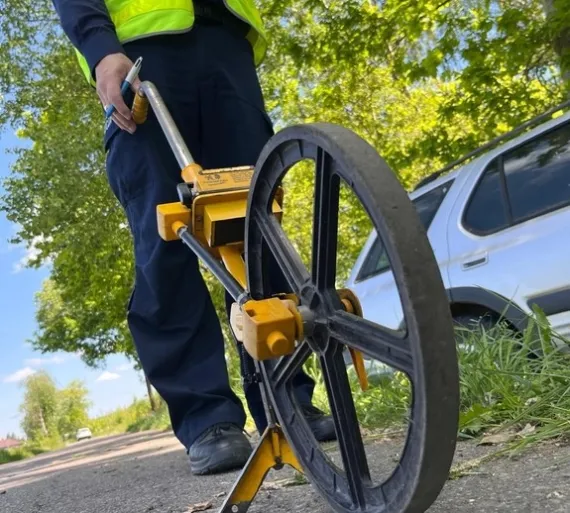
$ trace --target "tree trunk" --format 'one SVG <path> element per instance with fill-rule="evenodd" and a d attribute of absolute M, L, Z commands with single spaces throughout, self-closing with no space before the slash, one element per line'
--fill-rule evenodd
<path fill-rule="evenodd" d="M 150 405 L 153 412 L 157 410 L 157 407 L 154 395 L 152 391 L 152 387 L 151 384 L 146 375 L 145 374 L 145 379 Z"/>
<path fill-rule="evenodd" d="M 552 25 L 553 31 L 553 39 L 552 41 L 553 47 L 559 57 L 560 63 L 561 76 L 570 94 L 570 17 L 567 11 L 567 7 L 570 3 L 568 0 L 542 0 L 545 12 Z"/>

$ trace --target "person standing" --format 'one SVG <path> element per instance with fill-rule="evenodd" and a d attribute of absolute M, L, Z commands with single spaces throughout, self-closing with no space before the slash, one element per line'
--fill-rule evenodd
<path fill-rule="evenodd" d="M 52 0 L 63 30 L 74 47 L 85 78 L 95 89 L 103 108 L 113 104 L 116 109 L 103 137 L 107 176 L 111 189 L 125 211 L 134 242 L 135 282 L 127 310 L 128 325 L 146 376 L 168 405 L 173 431 L 188 452 L 192 473 L 200 475 L 242 468 L 253 450 L 244 434 L 245 410 L 230 386 L 224 353 L 224 342 L 220 323 L 194 254 L 179 241 L 165 243 L 159 236 L 156 225 L 156 205 L 178 200 L 176 185 L 181 181 L 179 167 L 151 109 L 147 122 L 136 127 L 129 108 L 134 96 L 132 89 L 124 99 L 120 91 L 121 84 L 138 56 L 144 59 L 140 77 L 132 84 L 135 92 L 141 80 L 154 81 L 195 160 L 207 169 L 255 164 L 262 149 L 274 132 L 264 102 L 256 68 L 264 60 L 268 44 L 261 17 L 252 0 Z M 333 420 L 312 405 L 314 382 L 302 371 L 294 379 L 295 395 L 318 441 L 336 439 Z M 252 379 L 242 353 L 244 388 L 248 407 L 260 433 L 267 425 L 258 382 Z M 227 309 L 232 299 L 226 296 Z"/>

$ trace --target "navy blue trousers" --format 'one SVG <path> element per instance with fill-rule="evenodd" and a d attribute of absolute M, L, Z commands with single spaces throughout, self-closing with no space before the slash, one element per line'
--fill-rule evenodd
<path fill-rule="evenodd" d="M 178 201 L 176 186 L 181 180 L 179 167 L 151 109 L 148 120 L 132 135 L 111 124 L 105 135 L 108 179 L 113 192 L 125 210 L 133 238 L 136 271 L 134 288 L 128 307 L 127 319 L 142 366 L 151 383 L 167 403 L 174 432 L 187 449 L 203 431 L 216 423 L 231 422 L 243 427 L 246 420 L 243 405 L 230 387 L 224 352 L 224 342 L 220 324 L 207 288 L 200 273 L 196 256 L 179 241 L 163 242 L 158 235 L 156 223 L 156 204 Z M 198 24 L 189 33 L 148 38 L 126 44 L 124 49 L 133 61 L 140 56 L 144 57 L 140 78 L 155 83 L 196 161 L 206 168 L 246 165 L 254 165 L 263 146 L 273 134 L 272 123 L 266 112 L 250 45 L 247 41 L 219 26 Z M 247 404 L 260 432 L 267 426 L 258 384 L 244 385 Z M 294 382 L 298 401 L 305 404 L 311 401 L 314 383 L 306 374 L 300 373 Z"/>

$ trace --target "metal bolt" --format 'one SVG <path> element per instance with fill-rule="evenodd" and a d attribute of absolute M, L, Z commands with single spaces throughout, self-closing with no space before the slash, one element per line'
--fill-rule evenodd
<path fill-rule="evenodd" d="M 238 513 L 239 511 L 239 507 L 237 505 L 233 505 L 231 509 L 232 512 L 234 513 Z"/>

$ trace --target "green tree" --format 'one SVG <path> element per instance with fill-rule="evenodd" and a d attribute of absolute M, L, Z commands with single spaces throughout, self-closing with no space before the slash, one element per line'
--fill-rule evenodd
<path fill-rule="evenodd" d="M 381 3 L 358 0 L 333 1 L 325 3 L 308 0 L 304 2 L 268 2 L 273 8 L 270 31 L 278 43 L 273 45 L 264 76 L 272 109 L 286 124 L 317 119 L 341 122 L 370 140 L 398 173 L 406 175 L 405 184 L 414 183 L 429 169 L 457 158 L 495 136 L 508 130 L 563 99 L 564 87 L 552 42 L 553 20 L 545 17 L 542 3 L 537 0 L 510 2 L 479 0 L 458 1 L 424 0 L 413 2 L 390 0 Z M 557 13 L 570 12 L 569 0 L 557 0 Z M 558 23 L 569 28 L 570 22 L 558 16 Z"/>
<path fill-rule="evenodd" d="M 23 415 L 22 424 L 22 428 L 28 439 L 35 441 L 57 435 L 58 395 L 57 387 L 49 374 L 44 371 L 40 371 L 26 378 L 24 382 L 25 394 L 20 410 Z"/>
<path fill-rule="evenodd" d="M 564 0 L 543 0 L 545 12 L 550 25 L 550 34 L 553 46 L 559 58 L 562 77 L 566 84 L 566 88 L 570 93 L 570 11 L 568 2 Z"/>
<path fill-rule="evenodd" d="M 410 1 L 328 0 L 260 0 L 260 4 L 272 39 L 271 51 L 260 72 L 269 111 L 278 126 L 318 120 L 344 124 L 372 142 L 408 188 L 414 185 L 421 177 L 565 98 L 569 0 L 426 0 Z M 0 0 L 0 126 L 16 130 L 27 144 L 15 152 L 17 160 L 6 183 L 0 207 L 20 229 L 13 241 L 36 246 L 38 256 L 31 266 L 51 262 L 51 275 L 38 297 L 39 331 L 33 344 L 41 351 L 81 351 L 87 364 L 96 365 L 109 354 L 120 352 L 137 360 L 124 318 L 133 278 L 132 246 L 123 213 L 106 182 L 102 144 L 103 117 L 99 103 L 80 73 L 72 48 L 60 30 L 50 0 Z M 341 222 L 342 262 L 352 261 L 369 229 L 356 203 L 347 194 Z M 287 201 L 310 208 L 310 177 L 295 169 L 286 192 Z M 285 222 L 301 254 L 309 255 L 310 216 L 300 220 L 286 213 Z M 219 285 L 206 273 L 219 314 L 224 319 L 223 293 Z M 238 369 L 233 348 L 228 346 L 228 357 L 235 381 Z M 347 275 L 345 263 L 340 275 Z"/>
<path fill-rule="evenodd" d="M 85 386 L 81 381 L 76 380 L 71 382 L 68 386 L 58 391 L 57 397 L 58 401 L 57 414 L 57 426 L 59 433 L 63 438 L 71 435 L 78 429 L 87 425 L 88 419 L 88 411 L 90 404 L 88 397 L 89 392 Z"/>

